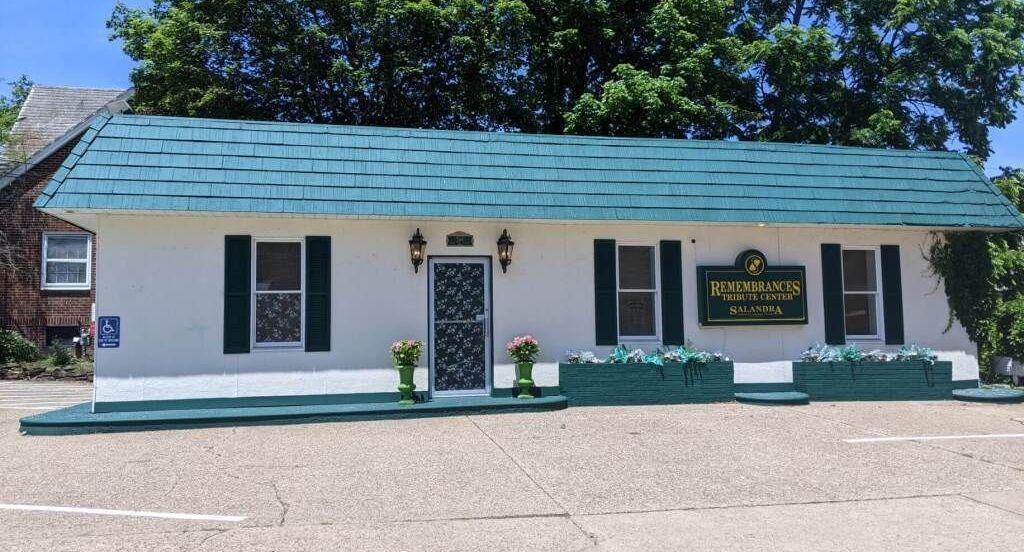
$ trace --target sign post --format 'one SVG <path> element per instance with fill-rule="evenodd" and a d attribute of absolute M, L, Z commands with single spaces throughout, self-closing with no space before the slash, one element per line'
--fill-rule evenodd
<path fill-rule="evenodd" d="M 758 250 L 746 250 L 738 256 L 734 266 L 701 266 L 697 268 L 699 319 L 701 326 L 803 325 L 808 323 L 805 279 L 805 266 L 769 266 L 765 256 Z"/>

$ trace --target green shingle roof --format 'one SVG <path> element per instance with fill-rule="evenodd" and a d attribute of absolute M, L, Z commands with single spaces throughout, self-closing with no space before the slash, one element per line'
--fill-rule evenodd
<path fill-rule="evenodd" d="M 450 217 L 497 219 L 604 220 L 883 225 L 1000 228 L 1024 228 L 1023 218 L 963 154 L 771 143 L 587 137 L 384 128 L 119 115 L 98 117 L 36 202 L 39 208 L 294 214 L 384 217 Z"/>

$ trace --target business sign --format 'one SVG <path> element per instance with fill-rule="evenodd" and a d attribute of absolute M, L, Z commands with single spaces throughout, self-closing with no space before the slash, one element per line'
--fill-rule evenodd
<path fill-rule="evenodd" d="M 97 339 L 96 343 L 98 348 L 118 348 L 120 343 L 120 316 L 102 316 L 98 318 L 97 329 Z"/>
<path fill-rule="evenodd" d="M 805 291 L 805 266 L 769 266 L 764 255 L 756 250 L 747 250 L 738 256 L 734 266 L 698 266 L 698 295 L 699 318 L 701 326 L 793 325 L 807 324 L 807 305 Z"/>

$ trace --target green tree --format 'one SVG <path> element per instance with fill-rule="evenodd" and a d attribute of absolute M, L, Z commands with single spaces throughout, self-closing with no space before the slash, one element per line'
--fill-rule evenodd
<path fill-rule="evenodd" d="M 9 161 L 19 162 L 21 160 L 11 158 L 18 153 L 13 148 L 16 144 L 16 137 L 12 136 L 11 130 L 17 118 L 21 108 L 31 89 L 33 83 L 25 74 L 9 84 L 10 90 L 9 95 L 0 95 L 0 154 L 7 156 Z"/>
<path fill-rule="evenodd" d="M 296 0 L 156 0 L 152 10 L 131 9 L 119 3 L 108 23 L 112 38 L 124 40 L 125 53 L 139 62 L 131 76 L 136 89 L 133 105 L 140 111 L 176 115 L 444 128 L 485 128 L 513 126 L 526 107 L 520 96 L 530 14 L 520 0 L 374 0 L 352 1 Z"/>
<path fill-rule="evenodd" d="M 983 379 L 990 381 L 994 378 L 988 369 L 989 360 L 994 356 L 1014 356 L 1021 347 L 1007 341 L 1010 326 L 1014 326 L 1013 320 L 1002 320 L 1024 311 L 1024 232 L 1015 232 L 992 234 L 981 232 L 947 233 L 930 247 L 929 256 L 934 273 L 943 280 L 951 314 L 950 323 L 955 318 L 964 326 L 973 342 L 978 343 Z M 1024 212 L 1024 169 L 1002 168 L 1002 173 L 992 181 L 1018 209 Z"/>
<path fill-rule="evenodd" d="M 744 42 L 730 31 L 739 14 L 734 0 L 661 0 L 643 18 L 647 40 L 644 50 L 647 67 L 637 67 L 631 64 L 619 64 L 613 68 L 610 79 L 603 83 L 598 93 L 585 93 L 566 115 L 566 131 L 573 133 L 636 136 L 723 138 L 744 135 L 743 126 L 756 118 L 752 101 L 752 81 L 743 75 L 748 69 Z"/>
<path fill-rule="evenodd" d="M 941 149 L 957 141 L 982 159 L 989 154 L 988 128 L 1008 125 L 1021 102 L 1024 59 L 1024 0 L 216 0 L 157 0 L 149 10 L 117 6 L 107 26 L 138 64 L 132 75 L 138 110 L 166 114 L 400 126 L 747 139 Z"/>
<path fill-rule="evenodd" d="M 1009 125 L 1023 98 L 1021 69 L 1024 63 L 1024 3 L 1018 0 L 806 0 L 775 2 L 748 1 L 748 18 L 738 30 L 752 45 L 763 122 L 751 136 L 762 139 L 944 150 L 953 139 L 963 143 L 971 153 L 983 159 L 990 154 L 989 128 Z"/>

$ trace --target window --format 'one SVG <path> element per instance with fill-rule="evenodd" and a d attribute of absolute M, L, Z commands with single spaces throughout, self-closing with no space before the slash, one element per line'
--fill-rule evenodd
<path fill-rule="evenodd" d="M 255 240 L 253 302 L 254 339 L 256 347 L 301 346 L 303 339 L 303 244 L 301 240 Z"/>
<path fill-rule="evenodd" d="M 75 346 L 81 336 L 81 328 L 78 326 L 47 326 L 45 330 L 46 341 L 45 342 L 46 346 L 50 346 L 57 342 L 59 342 L 69 347 Z"/>
<path fill-rule="evenodd" d="M 42 252 L 42 289 L 71 290 L 88 290 L 91 286 L 91 235 L 82 233 L 72 234 L 64 234 L 48 233 L 43 235 Z"/>
<path fill-rule="evenodd" d="M 881 335 L 880 300 L 879 286 L 880 278 L 877 248 L 845 248 L 842 253 L 844 304 L 846 335 L 851 338 L 872 339 L 877 338 Z"/>
<path fill-rule="evenodd" d="M 617 261 L 618 273 L 618 331 L 620 338 L 657 339 L 658 298 L 658 286 L 655 248 L 651 246 L 631 245 L 621 245 L 617 247 L 618 257 Z"/>

